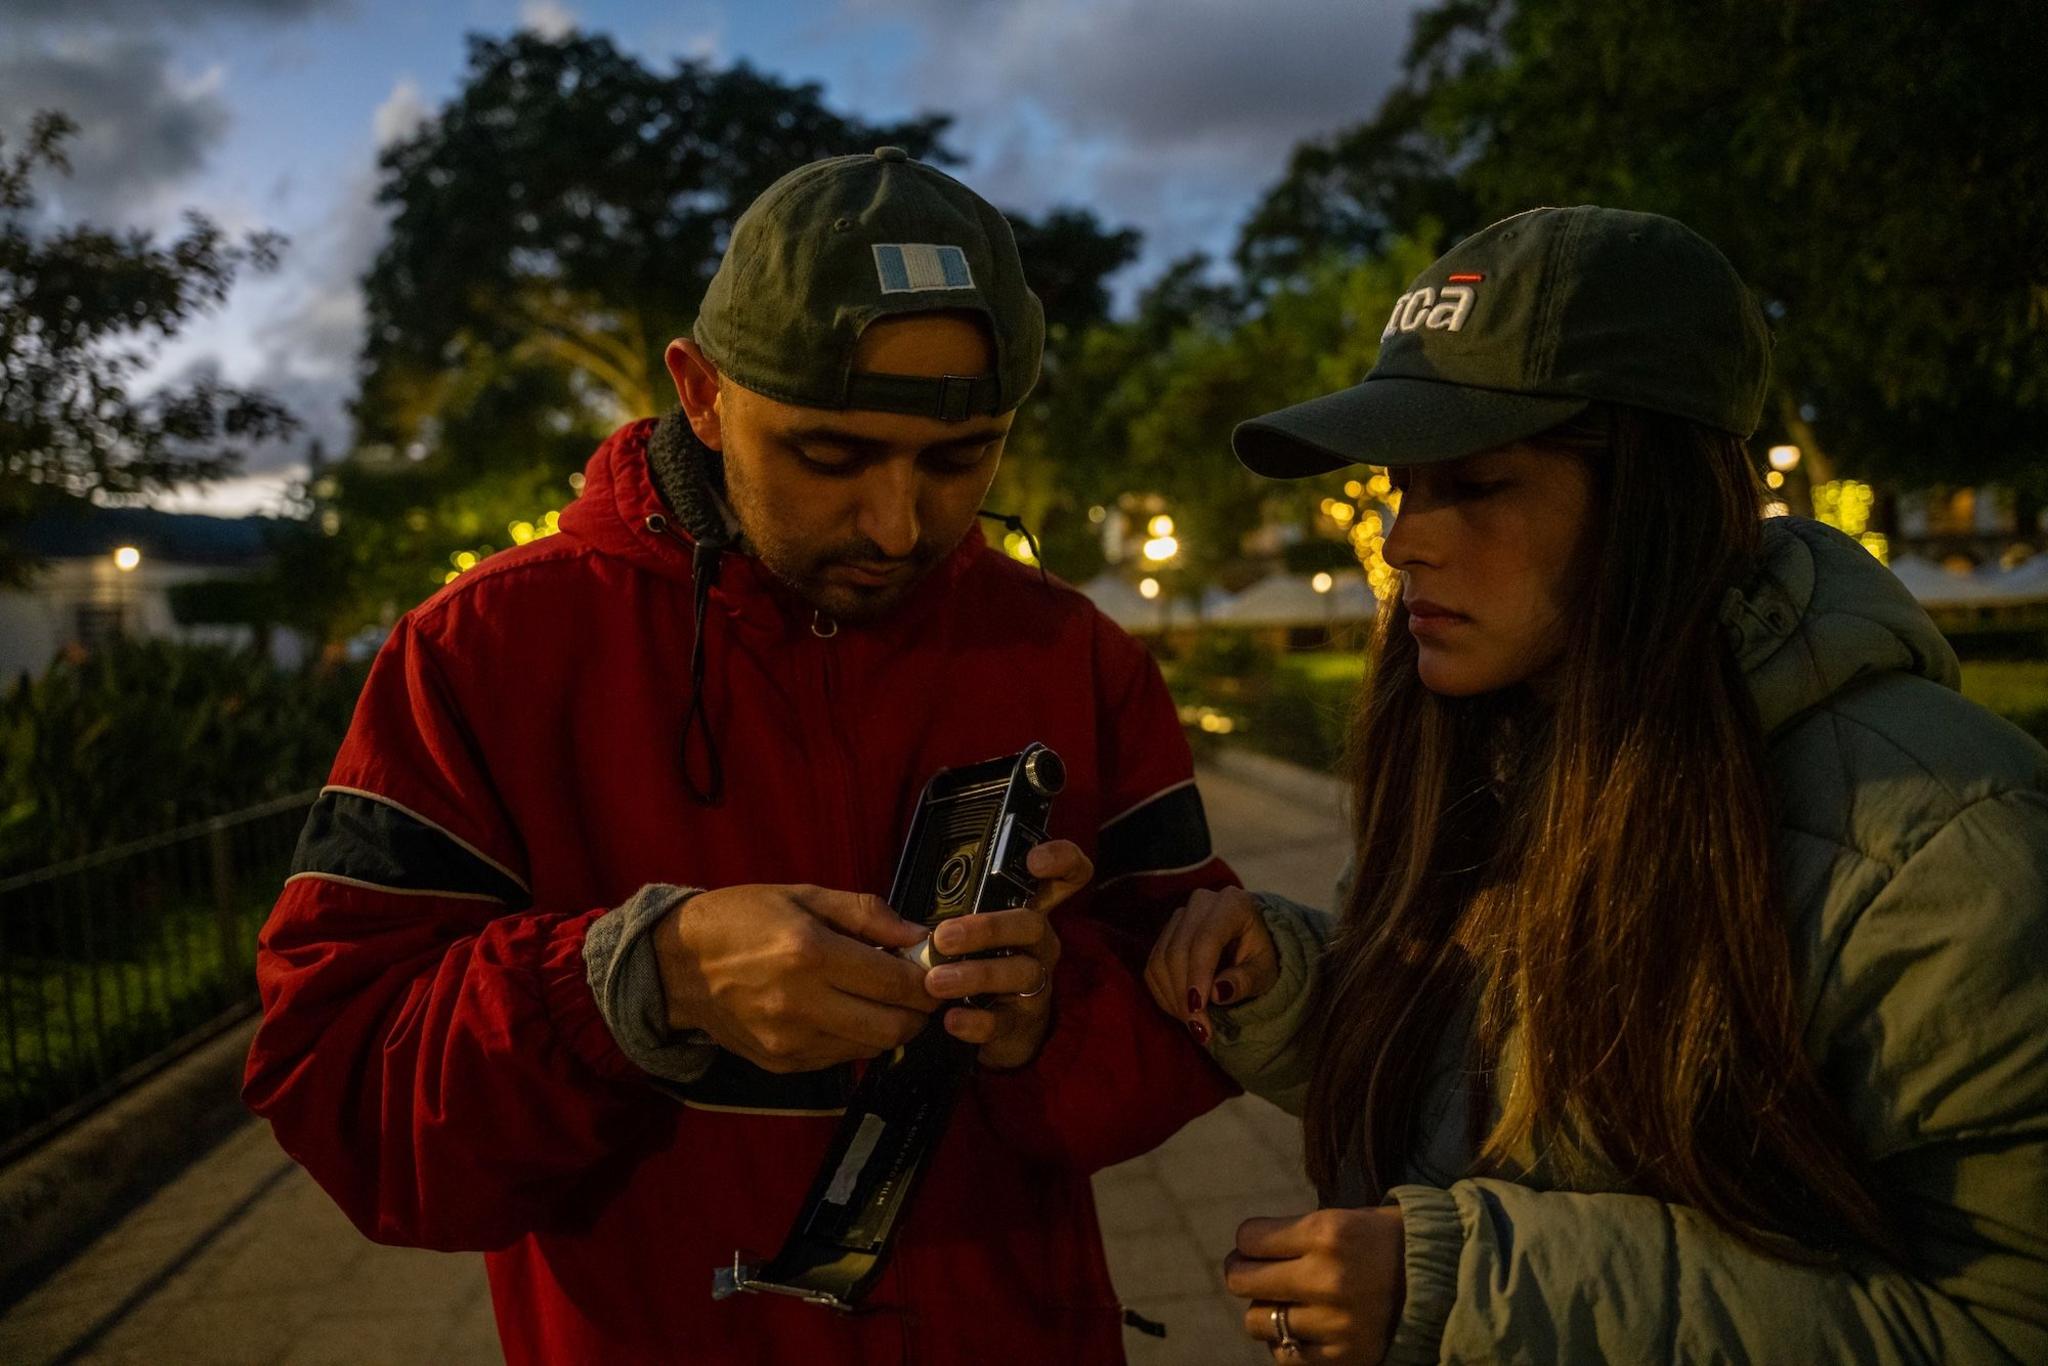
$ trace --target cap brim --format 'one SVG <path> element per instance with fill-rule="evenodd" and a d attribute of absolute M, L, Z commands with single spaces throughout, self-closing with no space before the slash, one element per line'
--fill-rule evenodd
<path fill-rule="evenodd" d="M 1588 399 L 1532 395 L 1477 388 L 1435 380 L 1383 377 L 1242 422 L 1232 431 L 1232 448 L 1242 464 L 1257 473 L 1274 478 L 1297 478 L 1329 472 L 1353 464 L 1400 466 L 1441 463 L 1532 436 L 1587 409 Z"/>

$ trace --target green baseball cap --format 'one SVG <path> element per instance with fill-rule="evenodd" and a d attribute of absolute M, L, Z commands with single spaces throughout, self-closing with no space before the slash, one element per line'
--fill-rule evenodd
<path fill-rule="evenodd" d="M 1363 383 L 1243 422 L 1232 432 L 1232 447 L 1245 467 L 1279 479 L 1321 474 L 1353 463 L 1400 466 L 1447 461 L 1536 435 L 1601 400 L 1672 414 L 1747 438 L 1759 424 L 1769 369 L 1770 335 L 1759 307 L 1729 261 L 1711 243 L 1674 219 L 1647 213 L 1582 206 L 1534 209 L 1497 222 L 1459 243 L 1414 280 L 1386 321 L 1377 361 Z"/>
<path fill-rule="evenodd" d="M 777 180 L 741 215 L 700 307 L 692 335 L 721 371 L 745 388 L 783 402 L 826 409 L 876 409 L 952 420 L 1010 411 L 1022 401 L 1038 377 L 1044 334 L 1043 309 L 1024 279 L 1012 230 L 1000 213 L 965 185 L 893 146 L 865 154 L 832 158 L 802 166 Z M 995 369 L 981 375 L 932 377 L 855 371 L 855 348 L 864 329 L 879 318 L 941 310 L 967 310 L 986 317 L 994 341 Z"/>

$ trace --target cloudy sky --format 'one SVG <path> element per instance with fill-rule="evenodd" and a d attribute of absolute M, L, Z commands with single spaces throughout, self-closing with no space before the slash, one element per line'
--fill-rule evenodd
<path fill-rule="evenodd" d="M 454 93 L 468 31 L 600 31 L 653 65 L 683 56 L 746 61 L 786 78 L 820 81 L 833 105 L 877 120 L 937 109 L 957 116 L 950 142 L 970 158 L 960 173 L 996 203 L 1032 212 L 1072 202 L 1145 232 L 1145 256 L 1123 279 L 1127 289 L 1191 248 L 1226 252 L 1238 222 L 1299 141 L 1368 116 L 1395 74 L 1415 0 L 429 0 L 6 0 L 0 7 L 0 133 L 15 134 L 35 109 L 61 106 L 82 125 L 69 147 L 75 175 L 52 186 L 60 215 L 166 230 L 193 207 L 233 229 L 277 228 L 292 240 L 278 272 L 240 282 L 228 306 L 189 330 L 162 359 L 160 374 L 208 367 L 281 396 L 333 450 L 347 443 L 340 403 L 350 390 L 361 321 L 357 279 L 378 245 L 383 225 L 373 204 L 376 149 Z M 295 457 L 280 450 L 247 478 L 187 501 L 192 506 L 234 512 L 272 503 Z"/>

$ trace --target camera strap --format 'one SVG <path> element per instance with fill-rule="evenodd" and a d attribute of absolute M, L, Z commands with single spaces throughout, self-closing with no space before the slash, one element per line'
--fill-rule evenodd
<path fill-rule="evenodd" d="M 786 1294 L 849 1311 L 880 1270 L 918 1177 L 942 1136 L 962 1081 L 971 1069 L 976 1049 L 944 1032 L 941 1013 L 910 1043 L 870 1063 L 857 1083 L 797 1219 L 773 1260 L 757 1268 L 735 1262 L 714 1272 L 714 1300 L 747 1290 Z"/>

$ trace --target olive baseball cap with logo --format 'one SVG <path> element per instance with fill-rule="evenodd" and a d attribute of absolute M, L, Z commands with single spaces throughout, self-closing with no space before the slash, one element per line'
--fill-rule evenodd
<path fill-rule="evenodd" d="M 1243 422 L 1232 433 L 1232 447 L 1244 466 L 1269 477 L 1303 477 L 1355 464 L 1402 466 L 1447 461 L 1535 435 L 1602 401 L 1668 413 L 1747 438 L 1760 422 L 1769 364 L 1770 335 L 1761 310 L 1729 261 L 1709 242 L 1676 220 L 1654 214 L 1580 206 L 1531 210 L 1497 222 L 1459 243 L 1419 276 L 1396 302 L 1384 328 L 1377 361 L 1363 383 Z"/>
<path fill-rule="evenodd" d="M 743 387 L 784 403 L 828 409 L 871 409 L 953 420 L 1014 410 L 1037 381 L 1044 337 L 1043 308 L 1025 282 L 1012 230 L 1002 215 L 965 185 L 894 146 L 865 154 L 837 157 L 802 166 L 777 180 L 741 215 L 701 305 L 692 335 L 721 371 Z M 968 310 L 986 318 L 993 343 L 994 369 L 980 375 L 931 377 L 856 371 L 853 358 L 863 329 L 880 318 L 942 310 Z"/>

